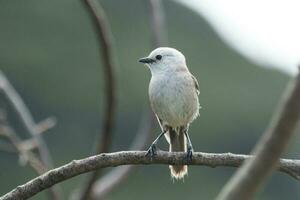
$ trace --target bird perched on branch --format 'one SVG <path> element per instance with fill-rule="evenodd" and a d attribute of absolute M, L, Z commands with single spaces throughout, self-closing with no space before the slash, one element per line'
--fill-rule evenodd
<path fill-rule="evenodd" d="M 200 108 L 198 99 L 199 91 L 199 86 L 195 77 L 189 72 L 184 55 L 179 51 L 173 48 L 161 47 L 152 51 L 148 57 L 142 58 L 138 61 L 146 64 L 149 68 L 152 76 L 149 86 L 149 96 L 152 109 L 156 115 L 162 131 L 160 135 L 156 138 L 147 151 L 147 155 L 155 156 L 157 143 L 162 136 L 164 136 L 169 144 L 169 152 L 187 152 L 187 160 L 189 163 L 192 159 L 193 148 L 188 133 L 189 124 L 199 115 L 199 108 Z M 170 168 L 172 177 L 176 179 L 182 179 L 187 173 L 187 165 L 172 165 Z"/>

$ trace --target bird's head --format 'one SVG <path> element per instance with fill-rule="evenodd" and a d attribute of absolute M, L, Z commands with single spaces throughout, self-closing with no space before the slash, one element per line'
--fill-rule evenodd
<path fill-rule="evenodd" d="M 179 51 L 173 48 L 165 47 L 161 47 L 154 50 L 150 53 L 148 57 L 143 58 L 139 59 L 139 62 L 146 64 L 150 69 L 152 74 L 159 74 L 168 72 L 184 71 L 188 71 L 187 66 L 186 68 L 186 63 L 184 55 Z"/>

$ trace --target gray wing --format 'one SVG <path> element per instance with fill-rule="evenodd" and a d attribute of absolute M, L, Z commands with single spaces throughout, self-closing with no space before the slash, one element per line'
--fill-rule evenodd
<path fill-rule="evenodd" d="M 199 84 L 196 78 L 191 74 L 192 79 L 193 79 L 196 90 L 198 96 L 200 93 Z"/>

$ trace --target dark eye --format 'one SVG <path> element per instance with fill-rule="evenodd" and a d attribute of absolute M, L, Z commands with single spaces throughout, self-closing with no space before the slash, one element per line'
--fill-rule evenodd
<path fill-rule="evenodd" d="M 156 57 L 154 57 L 158 60 L 161 60 L 162 56 L 160 55 L 156 55 Z"/>

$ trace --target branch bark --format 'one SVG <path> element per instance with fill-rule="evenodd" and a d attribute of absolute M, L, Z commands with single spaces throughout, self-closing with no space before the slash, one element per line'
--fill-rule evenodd
<path fill-rule="evenodd" d="M 42 175 L 31 180 L 24 184 L 19 186 L 1 197 L 0 200 L 4 200 L 27 199 L 44 190 L 58 183 L 66 180 L 78 175 L 103 168 L 110 167 L 114 167 L 122 165 L 145 165 L 154 164 L 177 165 L 200 165 L 212 167 L 222 166 L 233 167 L 238 167 L 247 159 L 251 158 L 252 156 L 227 153 L 222 153 L 218 154 L 214 153 L 210 153 L 194 152 L 192 163 L 187 163 L 186 158 L 186 153 L 182 152 L 171 152 L 159 151 L 156 156 L 152 159 L 146 156 L 145 157 L 146 151 L 122 151 L 124 152 L 106 153 L 89 157 L 79 160 L 74 160 L 67 164 L 49 171 Z M 278 170 L 286 173 L 300 181 L 300 160 L 280 159 Z"/>
<path fill-rule="evenodd" d="M 300 117 L 300 74 L 299 74 L 290 86 L 287 89 L 283 97 L 282 105 L 280 105 L 278 111 L 274 116 L 269 127 L 257 144 L 253 151 L 253 155 L 257 155 L 252 159 L 248 160 L 235 174 L 225 186 L 217 198 L 219 200 L 226 200 L 253 199 L 256 192 L 262 184 L 264 180 L 268 177 L 278 164 L 279 159 L 281 155 L 286 149 L 290 139 L 295 130 L 295 129 Z"/>
<path fill-rule="evenodd" d="M 96 152 L 97 154 L 105 152 L 108 152 L 112 142 L 112 131 L 113 131 L 116 106 L 115 84 L 115 80 L 114 69 L 115 69 L 111 42 L 112 33 L 111 35 L 110 27 L 106 18 L 106 15 L 99 2 L 94 0 L 84 0 L 87 6 L 95 20 L 98 30 L 101 47 L 103 62 L 103 75 L 105 82 L 105 90 L 106 94 L 105 105 L 105 109 L 103 119 L 104 119 L 101 134 L 102 132 L 101 140 L 98 142 Z M 79 192 L 79 199 L 84 200 L 88 199 L 90 196 L 93 184 L 94 184 L 101 172 L 100 170 L 96 170 L 88 177 L 87 181 L 83 184 L 83 188 Z"/>

